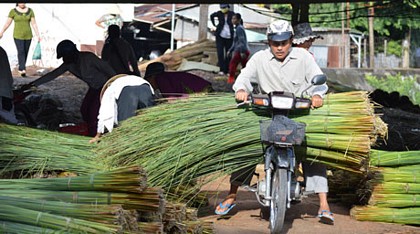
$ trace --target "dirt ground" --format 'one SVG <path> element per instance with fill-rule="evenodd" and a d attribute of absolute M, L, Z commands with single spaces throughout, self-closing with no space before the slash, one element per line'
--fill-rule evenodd
<path fill-rule="evenodd" d="M 316 196 L 311 195 L 303 199 L 301 203 L 292 205 L 290 209 L 286 211 L 286 218 L 283 233 L 296 234 L 320 234 L 382 234 L 386 233 L 391 234 L 409 234 L 420 233 L 420 227 L 378 222 L 358 221 L 352 218 L 349 213 L 350 208 L 343 204 L 334 202 L 330 202 L 330 207 L 335 217 L 335 225 L 327 225 L 319 222 L 315 216 L 318 210 L 318 200 Z M 228 216 L 222 217 L 214 214 L 214 209 L 219 202 L 223 201 L 229 190 L 229 177 L 225 177 L 204 187 L 202 191 L 207 191 L 209 195 L 210 205 L 200 210 L 201 220 L 210 220 L 214 222 L 215 233 L 220 234 L 266 234 L 270 233 L 268 221 L 261 218 L 260 213 L 260 205 L 257 201 L 254 193 L 241 189 L 238 194 L 237 205 L 233 208 Z"/>
<path fill-rule="evenodd" d="M 338 233 L 343 234 L 363 233 L 376 234 L 388 233 L 397 234 L 420 233 L 420 227 L 406 226 L 397 224 L 357 221 L 350 217 L 350 207 L 340 203 L 332 202 L 330 204 L 331 209 L 335 216 L 335 224 L 332 226 L 319 223 L 315 215 L 318 209 L 318 201 L 316 196 L 311 196 L 306 198 L 300 203 L 294 205 L 287 211 L 285 225 L 283 233 L 298 234 L 304 233 L 311 234 L 334 234 Z M 268 225 L 268 221 L 260 218 L 260 206 L 256 199 L 254 194 L 248 191 L 240 190 L 238 197 L 237 206 L 231 211 L 230 215 L 222 218 L 214 214 L 214 208 L 227 195 L 229 187 L 229 181 L 227 176 L 204 187 L 203 190 L 208 192 L 209 196 L 210 205 L 200 209 L 199 214 L 201 220 L 210 220 L 214 221 L 215 234 L 262 234 L 269 233 Z M 64 110 L 67 116 L 67 121 L 77 123 L 80 119 L 79 107 L 87 89 L 86 84 L 68 73 L 63 76 L 37 88 L 39 93 L 47 93 L 57 97 L 62 101 Z M 195 73 L 206 79 L 212 81 L 213 87 L 216 91 L 231 91 L 230 85 L 226 85 L 226 79 L 218 77 L 214 74 L 199 72 Z M 15 85 L 27 83 L 39 77 L 41 72 L 41 68 L 33 67 L 27 67 L 28 77 L 23 78 L 18 75 L 16 71 L 13 72 Z"/>

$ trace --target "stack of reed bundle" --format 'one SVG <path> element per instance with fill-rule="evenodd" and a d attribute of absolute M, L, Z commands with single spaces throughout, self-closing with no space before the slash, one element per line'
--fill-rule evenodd
<path fill-rule="evenodd" d="M 14 156 L 9 158 L 4 157 L 0 165 L 4 171 L 31 174 L 50 173 L 48 178 L 26 179 L 6 179 L 0 180 L 0 189 L 11 205 L 18 207 L 17 211 L 22 212 L 29 207 L 21 206 L 23 199 L 30 200 L 35 204 L 43 204 L 44 208 L 38 212 L 49 212 L 49 208 L 58 210 L 50 218 L 60 219 L 59 215 L 73 219 L 82 219 L 77 222 L 91 221 L 87 214 L 93 213 L 100 215 L 102 219 L 107 219 L 105 210 L 119 209 L 118 215 L 114 215 L 115 219 L 108 219 L 115 223 L 120 222 L 114 228 L 122 230 L 139 230 L 144 233 L 155 233 L 174 226 L 171 222 L 165 222 L 162 218 L 157 222 L 139 222 L 141 215 L 150 214 L 154 217 L 167 217 L 180 214 L 169 211 L 165 216 L 166 203 L 163 190 L 157 187 L 147 187 L 146 173 L 141 167 L 135 166 L 119 168 L 114 168 L 110 171 L 96 158 L 91 150 L 95 145 L 88 145 L 89 138 L 80 136 L 23 127 L 2 124 L 0 127 L 5 130 L 0 134 L 4 139 L 15 140 L 14 145 L 19 145 L 18 148 L 7 148 L 7 150 L 0 150 L 0 154 Z M 5 230 L 17 229 L 23 234 L 25 229 L 33 230 L 29 233 L 35 233 L 38 227 L 26 224 L 13 222 L 14 218 L 9 217 L 10 213 L 5 213 L 5 218 L 1 219 Z M 189 222 L 195 221 L 194 225 L 198 227 L 201 222 L 184 206 L 183 218 L 178 220 L 177 224 L 188 229 L 195 229 L 189 227 Z M 50 171 L 70 171 L 65 166 L 66 160 L 70 161 L 69 166 L 73 172 L 71 177 L 57 178 L 52 175 Z M 44 142 L 56 142 L 48 147 L 49 154 L 47 154 Z M 202 196 L 197 193 L 198 200 L 205 200 Z M 67 150 L 69 158 L 64 157 Z M 95 225 L 88 222 L 86 226 Z M 101 232 L 115 232 L 103 230 Z M 100 171 L 95 174 L 91 171 Z M 11 221 L 6 221 L 7 216 Z M 38 143 L 35 139 L 41 139 Z M 37 165 L 40 161 L 43 165 Z M 23 151 L 17 149 L 28 149 Z M 0 199 L 6 202 L 5 198 Z M 31 170 L 26 169 L 30 166 Z"/>
<path fill-rule="evenodd" d="M 420 164 L 418 160 L 418 155 L 420 155 L 420 151 L 405 151 L 401 152 L 397 151 L 391 152 L 376 150 L 372 150 L 370 165 L 370 178 L 367 182 L 363 195 L 369 198 L 366 206 L 357 206 L 351 209 L 351 215 L 358 220 L 362 220 L 386 222 L 391 222 L 407 224 L 420 225 L 420 205 L 418 201 L 420 198 L 420 182 L 419 178 L 420 172 Z"/>
<path fill-rule="evenodd" d="M 97 233 L 138 232 L 140 229 L 138 221 L 140 212 L 154 212 L 162 216 L 165 210 L 165 201 L 163 197 L 163 192 L 160 188 L 147 187 L 146 175 L 144 170 L 136 165 L 132 167 L 120 168 L 114 170 L 82 176 L 63 178 L 19 179 L 7 179 L 0 180 L 0 190 L 2 194 L 0 198 L 1 203 L 6 204 L 0 212 L 0 222 L 7 222 L 8 227 L 12 228 L 21 223 L 25 225 L 22 229 L 28 225 L 55 230 L 88 233 Z M 17 219 L 21 216 L 27 219 Z"/>
<path fill-rule="evenodd" d="M 147 67 L 150 63 L 156 62 L 160 62 L 165 64 L 167 70 L 171 70 L 173 71 L 177 70 L 180 66 L 183 60 L 193 61 L 198 62 L 202 62 L 203 59 L 206 58 L 206 52 L 216 52 L 216 45 L 214 41 L 206 39 L 203 39 L 191 44 L 189 44 L 178 49 L 164 54 L 155 59 L 145 62 L 141 63 L 139 66 L 139 70 L 144 74 Z"/>
<path fill-rule="evenodd" d="M 224 94 L 216 93 L 194 95 L 189 98 L 141 110 L 138 115 L 126 120 L 110 134 L 104 136 L 96 149 L 97 156 L 107 165 L 142 165 L 148 172 L 148 182 L 153 186 L 160 186 L 167 191 L 188 184 L 203 176 L 209 176 L 216 172 L 221 176 L 251 165 L 261 162 L 263 154 L 260 139 L 259 120 L 270 118 L 251 111 L 237 108 L 232 94 Z M 311 111 L 309 115 L 300 115 L 290 116 L 296 121 L 306 123 L 306 130 L 307 160 L 324 163 L 330 166 L 360 173 L 365 170 L 370 148 L 378 136 L 383 137 L 386 133 L 386 126 L 374 113 L 374 106 L 369 100 L 366 92 L 349 92 L 326 95 L 324 106 Z M 195 186 L 201 187 L 207 181 L 202 181 Z"/>

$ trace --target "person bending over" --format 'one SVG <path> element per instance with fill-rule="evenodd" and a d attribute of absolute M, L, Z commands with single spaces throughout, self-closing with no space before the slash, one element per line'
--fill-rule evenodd
<path fill-rule="evenodd" d="M 155 105 L 153 88 L 146 80 L 138 76 L 121 74 L 113 77 L 106 83 L 102 89 L 100 97 L 101 101 L 98 118 L 98 127 L 96 136 L 89 141 L 91 143 L 97 142 L 105 132 L 105 131 L 112 132 L 113 128 L 118 125 L 121 121 L 125 120 L 135 115 L 137 110 L 153 106 Z"/>
<path fill-rule="evenodd" d="M 68 71 L 70 72 L 78 78 L 86 82 L 89 88 L 83 100 L 81 107 L 81 112 L 83 120 L 88 124 L 89 136 L 95 136 L 97 128 L 97 118 L 99 110 L 100 102 L 99 98 L 102 87 L 110 78 L 117 74 L 108 63 L 99 58 L 91 52 L 80 52 L 72 41 L 68 40 L 62 40 L 57 46 L 57 59 L 63 58 L 63 62 L 59 67 L 24 86 L 23 89 L 41 85 L 50 81 L 58 77 Z"/>

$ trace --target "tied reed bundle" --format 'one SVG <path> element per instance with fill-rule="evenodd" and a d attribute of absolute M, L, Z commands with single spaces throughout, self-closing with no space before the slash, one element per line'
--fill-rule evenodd
<path fill-rule="evenodd" d="M 21 223 L 6 221 L 0 221 L 0 233 L 22 234 L 32 234 L 37 233 L 52 234 L 57 232 L 58 231 L 52 229 L 25 224 Z"/>
<path fill-rule="evenodd" d="M 26 179 L 6 179 L 0 180 L 0 190 L 11 189 L 35 189 L 57 191 L 96 191 L 119 192 L 142 192 L 147 187 L 146 174 L 144 170 L 136 165 L 131 167 L 121 168 L 106 172 L 97 173 L 86 176 L 81 176 L 61 178 Z"/>
<path fill-rule="evenodd" d="M 388 182 L 376 183 L 372 181 L 368 182 L 373 184 L 372 185 L 373 189 L 373 193 L 386 194 L 420 194 L 420 183 L 406 183 Z"/>
<path fill-rule="evenodd" d="M 118 205 L 80 204 L 66 203 L 67 202 L 42 200 L 23 198 L 3 196 L 0 196 L 0 203 L 5 204 L 13 204 L 13 206 L 36 211 L 59 215 L 86 220 L 94 222 L 104 223 L 109 224 L 116 224 L 118 216 L 122 214 L 122 207 Z"/>
<path fill-rule="evenodd" d="M 376 150 L 372 149 L 370 153 L 370 166 L 373 167 L 378 167 L 383 166 L 394 167 L 410 165 L 419 165 L 420 163 L 420 151 L 388 151 Z"/>
<path fill-rule="evenodd" d="M 371 181 L 378 183 L 387 182 L 410 183 L 415 183 L 419 184 L 420 182 L 420 177 L 419 179 L 420 171 L 420 164 L 417 165 L 400 167 L 396 168 L 383 167 L 372 169 L 373 178 Z"/>
<path fill-rule="evenodd" d="M 0 220 L 11 222 L 18 222 L 28 225 L 36 226 L 63 232 L 86 233 L 116 233 L 119 229 L 119 225 L 114 225 L 95 222 L 79 219 L 58 215 L 51 214 L 46 212 L 41 212 L 33 210 L 23 208 L 11 205 L 0 204 Z"/>
<path fill-rule="evenodd" d="M 8 190 L 1 190 L 2 195 L 5 196 L 54 201 L 59 201 L 71 203 L 86 204 L 111 205 L 122 205 L 123 208 L 128 210 L 133 209 L 143 212 L 156 212 L 160 214 L 164 213 L 165 202 L 163 196 L 163 192 L 159 189 L 150 187 L 140 193 L 109 192 L 95 191 L 61 191 L 39 190 L 28 190 L 24 189 Z"/>
<path fill-rule="evenodd" d="M 411 207 L 420 207 L 420 194 L 383 194 L 376 193 L 372 194 L 369 200 L 369 205 L 380 207 L 400 208 Z"/>
<path fill-rule="evenodd" d="M 372 221 L 381 222 L 396 223 L 405 224 L 420 225 L 419 213 L 420 215 L 420 208 L 418 207 L 400 209 L 398 208 L 386 208 L 371 206 L 357 206 L 352 208 L 350 213 L 352 217 L 353 217 L 357 220 L 364 221 Z"/>
<path fill-rule="evenodd" d="M 49 173 L 52 171 L 70 171 L 77 174 L 87 174 L 104 170 L 104 166 L 100 161 L 94 160 L 95 156 L 92 150 L 95 146 L 88 143 L 89 139 L 88 137 L 43 130 L 20 126 L 9 125 L 0 123 L 0 141 L 3 143 L 0 151 L 0 177 L 4 178 L 11 173 L 15 175 L 19 178 L 31 176 L 35 174 L 40 174 Z"/>

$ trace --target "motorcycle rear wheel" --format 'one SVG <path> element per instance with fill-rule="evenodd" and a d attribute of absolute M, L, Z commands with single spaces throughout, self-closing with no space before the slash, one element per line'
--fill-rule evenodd
<path fill-rule="evenodd" d="M 287 199 L 287 170 L 282 168 L 278 168 L 273 172 L 272 183 L 272 198 L 270 206 L 270 229 L 271 233 L 280 233 L 283 227 L 284 223 L 286 209 Z"/>

